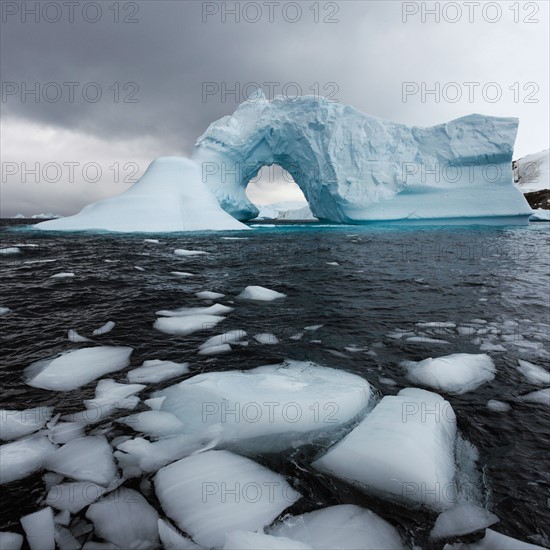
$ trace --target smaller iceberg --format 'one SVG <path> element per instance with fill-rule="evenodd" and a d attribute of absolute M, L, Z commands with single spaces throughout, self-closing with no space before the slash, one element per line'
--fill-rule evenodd
<path fill-rule="evenodd" d="M 162 157 L 152 162 L 141 179 L 125 192 L 117 196 L 100 200 L 85 207 L 76 215 L 39 223 L 35 227 L 41 230 L 66 231 L 91 230 L 101 230 L 117 232 L 165 232 L 249 229 L 221 209 L 215 197 L 202 180 L 201 165 L 189 159 L 177 157 Z"/>

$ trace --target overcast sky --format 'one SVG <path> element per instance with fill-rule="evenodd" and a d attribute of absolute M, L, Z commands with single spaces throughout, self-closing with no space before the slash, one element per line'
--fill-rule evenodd
<path fill-rule="evenodd" d="M 205 2 L 191 0 L 70 3 L 3 0 L 0 38 L 2 94 L 1 154 L 2 158 L 1 216 L 47 212 L 70 215 L 92 200 L 120 193 L 158 156 L 191 154 L 194 142 L 215 119 L 233 112 L 250 82 L 261 84 L 268 98 L 274 94 L 322 93 L 369 114 L 409 125 L 432 126 L 473 112 L 521 119 L 514 157 L 549 148 L 549 2 L 439 2 L 439 17 L 422 11 L 435 8 L 436 2 L 364 1 L 299 1 L 300 15 L 295 2 Z M 300 194 L 276 172 L 267 171 L 259 183 L 249 186 L 249 195 L 257 204 L 295 198 Z M 439 85 L 440 94 L 421 96 L 422 88 L 434 90 Z M 241 97 L 222 93 L 223 88 L 241 91 Z M 404 85 L 410 94 L 403 98 Z M 39 13 L 31 13 L 38 3 Z M 38 163 L 39 174 L 32 173 Z"/>

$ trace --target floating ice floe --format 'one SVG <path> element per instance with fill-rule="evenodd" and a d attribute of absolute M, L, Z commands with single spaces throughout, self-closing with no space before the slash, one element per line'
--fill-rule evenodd
<path fill-rule="evenodd" d="M 205 255 L 209 254 L 209 252 L 203 251 L 190 250 L 182 249 L 177 249 L 173 251 L 176 256 L 185 256 L 183 257 L 192 256 Z"/>
<path fill-rule="evenodd" d="M 134 269 L 138 271 L 142 272 L 146 271 L 144 270 L 146 269 L 140 266 L 134 266 Z"/>
<path fill-rule="evenodd" d="M 93 336 L 99 336 L 105 334 L 109 332 L 115 327 L 115 323 L 112 321 L 108 321 L 102 326 L 98 328 L 93 331 Z"/>
<path fill-rule="evenodd" d="M 8 313 L 12 310 L 10 308 L 6 307 L 0 307 L 0 315 L 3 315 Z"/>
<path fill-rule="evenodd" d="M 116 445 L 117 449 L 114 454 L 123 472 L 125 478 L 138 477 L 147 473 L 155 472 L 170 463 L 200 451 L 206 450 L 214 447 L 218 441 L 219 430 L 206 428 L 201 434 L 190 436 L 179 435 L 151 442 L 141 437 L 131 438 Z"/>
<path fill-rule="evenodd" d="M 155 410 L 160 410 L 161 406 L 165 399 L 165 397 L 155 397 L 157 398 L 152 398 L 144 400 L 144 404 L 146 404 L 150 409 Z"/>
<path fill-rule="evenodd" d="M 169 272 L 173 275 L 180 277 L 193 277 L 194 275 L 194 274 L 187 272 L 173 271 Z"/>
<path fill-rule="evenodd" d="M 240 330 L 232 330 L 222 334 L 211 337 L 198 347 L 201 350 L 205 350 L 212 347 L 218 347 L 227 344 L 239 344 L 247 335 L 246 331 Z"/>
<path fill-rule="evenodd" d="M 286 297 L 286 295 L 282 293 L 269 289 L 259 286 L 247 286 L 238 296 L 238 298 L 242 299 L 260 301 L 271 301 L 282 298 Z"/>
<path fill-rule="evenodd" d="M 406 341 L 411 342 L 416 342 L 430 344 L 428 343 L 438 344 L 442 344 L 446 345 L 451 343 L 446 340 L 424 336 L 411 336 L 406 338 Z"/>
<path fill-rule="evenodd" d="M 174 527 L 170 525 L 165 519 L 158 519 L 158 530 L 161 543 L 164 550 L 203 550 L 203 548 L 195 543 L 190 539 L 178 533 Z"/>
<path fill-rule="evenodd" d="M 181 529 L 190 534 L 198 544 L 208 547 L 224 547 L 226 533 L 236 530 L 256 531 L 271 523 L 282 511 L 296 502 L 301 496 L 287 482 L 284 477 L 247 458 L 225 451 L 216 451 L 212 450 L 182 459 L 161 469 L 155 476 L 155 491 L 164 511 Z M 225 493 L 230 488 L 237 489 L 240 498 L 229 498 Z"/>
<path fill-rule="evenodd" d="M 167 317 L 181 317 L 201 315 L 222 315 L 231 312 L 234 308 L 220 304 L 214 304 L 208 307 L 182 308 L 174 310 L 160 310 L 156 312 L 156 315 Z"/>
<path fill-rule="evenodd" d="M 550 407 L 550 388 L 546 388 L 531 392 L 525 395 L 520 396 L 520 400 L 525 402 L 545 405 Z"/>
<path fill-rule="evenodd" d="M 53 453 L 47 455 L 43 465 L 49 470 L 79 481 L 88 481 L 105 486 L 112 482 L 116 474 L 116 470 L 111 447 L 103 436 L 89 436 L 71 440 Z"/>
<path fill-rule="evenodd" d="M 90 505 L 86 513 L 86 517 L 93 522 L 96 535 L 122 549 L 141 548 L 155 548 L 159 545 L 158 524 L 159 516 L 155 509 L 150 505 L 140 493 L 131 489 L 121 487 Z"/>
<path fill-rule="evenodd" d="M 311 325 L 304 327 L 304 330 L 307 331 L 316 331 L 323 326 L 322 324 L 319 324 L 315 325 Z"/>
<path fill-rule="evenodd" d="M 138 413 L 119 419 L 119 422 L 126 425 L 135 431 L 147 434 L 154 437 L 160 437 L 183 432 L 184 424 L 176 416 L 169 412 L 161 410 L 151 410 Z"/>
<path fill-rule="evenodd" d="M 255 532 L 239 530 L 230 532 L 226 534 L 225 544 L 222 550 L 312 550 L 313 546 L 285 537 L 276 537 L 271 535 L 267 535 L 261 532 Z"/>
<path fill-rule="evenodd" d="M 221 344 L 216 346 L 209 346 L 205 348 L 200 348 L 198 352 L 199 355 L 217 355 L 227 353 L 232 351 L 231 345 L 227 344 Z"/>
<path fill-rule="evenodd" d="M 457 536 L 462 536 L 482 530 L 499 521 L 498 517 L 494 514 L 485 509 L 473 504 L 467 503 L 463 503 L 443 512 L 438 516 L 429 537 L 434 539 L 449 538 Z"/>
<path fill-rule="evenodd" d="M 144 242 L 155 244 L 159 244 L 161 242 L 157 239 L 144 239 Z"/>
<path fill-rule="evenodd" d="M 68 391 L 76 389 L 87 384 L 105 374 L 121 370 L 129 364 L 129 358 L 133 350 L 131 347 L 113 346 L 99 346 L 67 352 L 55 358 L 41 360 L 32 364 L 24 370 L 28 379 L 27 384 L 33 387 L 51 390 Z"/>
<path fill-rule="evenodd" d="M 487 403 L 487 408 L 492 411 L 495 412 L 507 412 L 512 409 L 511 408 L 511 407 L 508 403 L 497 400 L 489 400 Z"/>
<path fill-rule="evenodd" d="M 63 278 L 71 278 L 75 277 L 75 273 L 73 272 L 60 272 L 49 277 L 52 278 L 56 278 L 54 279 Z"/>
<path fill-rule="evenodd" d="M 154 328 L 159 331 L 167 334 L 179 336 L 185 336 L 193 333 L 199 331 L 212 329 L 219 323 L 223 321 L 225 317 L 217 315 L 191 315 L 180 317 L 159 317 L 154 323 Z"/>
<path fill-rule="evenodd" d="M 460 353 L 434 358 L 428 358 L 422 361 L 404 361 L 400 364 L 407 370 L 407 378 L 412 382 L 448 393 L 457 394 L 462 394 L 475 389 L 481 385 L 494 379 L 496 370 L 492 360 L 487 354 L 472 354 Z"/>
<path fill-rule="evenodd" d="M 22 535 L 18 533 L 11 532 L 5 531 L 0 531 L 0 548 L 3 550 L 19 550 L 22 546 L 24 539 Z"/>
<path fill-rule="evenodd" d="M 56 447 L 49 441 L 47 437 L 36 435 L 9 443 L 0 446 L 0 484 L 4 484 L 24 478 L 33 473 L 42 469 L 45 461 L 48 456 L 55 451 Z"/>
<path fill-rule="evenodd" d="M 214 300 L 219 299 L 225 296 L 224 294 L 216 292 L 208 291 L 200 291 L 202 292 L 198 292 L 195 294 L 199 299 Z"/>
<path fill-rule="evenodd" d="M 67 334 L 68 340 L 74 343 L 80 343 L 92 341 L 90 339 L 79 334 L 76 330 L 72 329 L 70 329 Z"/>
<path fill-rule="evenodd" d="M 20 521 L 26 536 L 26 538 L 31 550 L 55 550 L 55 528 L 53 512 L 49 506 L 45 508 L 22 517 Z"/>
<path fill-rule="evenodd" d="M 20 438 L 28 435 L 44 427 L 52 415 L 53 407 L 35 407 L 37 408 L 28 409 L 21 411 L 16 410 L 0 409 L 0 439 L 4 441 L 8 441 Z"/>
<path fill-rule="evenodd" d="M 456 470 L 454 456 L 456 429 L 456 417 L 450 404 L 438 394 L 415 388 L 407 388 L 392 396 L 385 396 L 356 428 L 313 464 L 315 468 L 351 482 L 367 492 L 408 504 L 424 505 L 437 511 L 442 511 L 456 504 L 456 487 L 454 481 Z M 441 489 L 430 492 L 427 487 Z"/>
<path fill-rule="evenodd" d="M 84 405 L 87 410 L 80 413 L 67 415 L 64 419 L 68 419 L 74 421 L 79 421 L 91 424 L 96 423 L 112 414 L 115 410 L 130 410 L 135 408 L 139 403 L 140 399 L 134 395 L 143 390 L 146 386 L 142 384 L 124 384 L 118 383 L 111 379 L 104 379 L 99 381 L 96 387 L 94 399 L 84 400 Z"/>
<path fill-rule="evenodd" d="M 258 343 L 266 345 L 274 345 L 279 343 L 279 340 L 274 334 L 270 333 L 262 333 L 254 335 L 254 338 Z"/>
<path fill-rule="evenodd" d="M 50 488 L 47 495 L 46 500 L 47 505 L 62 511 L 67 511 L 71 514 L 75 515 L 107 492 L 107 488 L 88 481 L 74 481 L 55 485 Z"/>
<path fill-rule="evenodd" d="M 350 373 L 305 362 L 289 361 L 282 364 L 265 366 L 246 371 L 211 372 L 197 375 L 173 386 L 157 392 L 156 396 L 166 396 L 161 409 L 175 414 L 184 424 L 183 434 L 201 435 L 207 427 L 219 427 L 220 445 L 230 445 L 249 451 L 253 449 L 273 450 L 282 449 L 308 441 L 315 437 L 332 438 L 334 433 L 353 420 L 367 407 L 372 396 L 370 385 L 365 379 Z"/>
<path fill-rule="evenodd" d="M 550 386 L 550 372 L 539 366 L 529 362 L 525 360 L 518 359 L 519 366 L 517 368 L 520 373 L 532 384 L 537 385 L 541 385 Z"/>
<path fill-rule="evenodd" d="M 544 550 L 544 548 L 540 546 L 524 542 L 502 534 L 488 528 L 485 532 L 485 536 L 479 541 L 467 544 L 468 543 L 446 544 L 442 550 Z"/>
<path fill-rule="evenodd" d="M 16 247 L 9 247 L 5 248 L 1 248 L 0 251 L 0 255 L 8 255 L 17 254 L 21 253 L 21 252 L 20 248 Z"/>
<path fill-rule="evenodd" d="M 351 550 L 397 550 L 405 548 L 397 530 L 387 522 L 371 511 L 355 505 L 336 505 L 304 514 L 300 516 L 291 516 L 267 531 L 277 537 L 284 537 L 301 542 L 314 549 L 343 548 Z"/>
<path fill-rule="evenodd" d="M 163 360 L 145 360 L 142 366 L 128 372 L 127 377 L 130 383 L 157 383 L 183 375 L 189 372 L 189 363 L 177 363 L 170 361 L 164 361 Z"/>

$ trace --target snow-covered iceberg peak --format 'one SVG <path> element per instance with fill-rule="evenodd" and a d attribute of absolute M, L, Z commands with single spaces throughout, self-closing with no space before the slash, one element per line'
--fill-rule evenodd
<path fill-rule="evenodd" d="M 263 166 L 277 164 L 290 173 L 303 192 L 315 217 L 333 222 L 354 223 L 386 220 L 450 220 L 461 223 L 476 221 L 487 223 L 527 223 L 530 208 L 521 194 L 513 185 L 511 164 L 518 123 L 518 119 L 472 115 L 430 128 L 410 127 L 370 116 L 355 109 L 314 96 L 306 96 L 290 100 L 281 96 L 269 101 L 262 97 L 249 100 L 240 105 L 234 114 L 214 122 L 197 142 L 192 158 L 201 164 L 203 179 L 215 194 L 224 209 L 240 220 L 254 219 L 259 211 L 248 199 L 245 192 L 247 185 Z"/>
<path fill-rule="evenodd" d="M 44 230 L 103 230 L 121 232 L 163 232 L 248 229 L 221 209 L 213 194 L 202 181 L 201 168 L 195 161 L 181 157 L 162 157 L 153 161 L 139 181 L 122 194 L 95 202 L 85 207 L 77 215 L 39 223 L 35 227 Z"/>

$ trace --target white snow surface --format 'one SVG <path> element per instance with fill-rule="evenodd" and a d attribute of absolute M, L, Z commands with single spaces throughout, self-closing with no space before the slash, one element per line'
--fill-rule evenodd
<path fill-rule="evenodd" d="M 307 513 L 300 516 L 291 516 L 268 530 L 269 533 L 278 537 L 284 537 L 304 543 L 315 549 L 324 550 L 329 548 L 334 549 L 363 550 L 397 550 L 405 548 L 396 529 L 387 522 L 370 510 L 354 505 L 337 505 Z"/>
<path fill-rule="evenodd" d="M 456 469 L 454 458 L 456 419 L 452 406 L 438 394 L 414 388 L 407 388 L 392 396 L 385 396 L 357 427 L 319 459 L 313 463 L 314 467 L 355 484 L 367 492 L 411 505 L 423 504 L 437 511 L 442 511 L 453 506 L 456 499 L 454 480 Z M 431 493 L 422 489 L 428 487 L 440 487 L 445 489 Z"/>
<path fill-rule="evenodd" d="M 184 531 L 190 534 L 197 543 L 206 547 L 224 547 L 226 533 L 237 530 L 255 531 L 268 525 L 285 509 L 302 497 L 286 481 L 282 476 L 247 458 L 225 451 L 212 450 L 182 459 L 161 469 L 155 476 L 155 491 L 165 513 Z M 226 487 L 237 488 L 237 494 L 234 498 L 224 493 Z"/>
<path fill-rule="evenodd" d="M 27 377 L 27 384 L 33 387 L 59 391 L 68 391 L 76 389 L 108 373 L 118 371 L 126 367 L 129 363 L 129 358 L 133 350 L 131 347 L 113 346 L 100 346 L 96 347 L 84 348 L 64 353 L 55 358 L 41 360 L 32 364 L 24 370 Z"/>
<path fill-rule="evenodd" d="M 475 389 L 481 385 L 494 379 L 496 371 L 495 365 L 490 357 L 485 354 L 473 354 L 460 353 L 434 358 L 428 358 L 422 361 L 403 361 L 401 365 L 407 369 L 407 378 L 412 382 L 451 394 L 462 394 Z"/>
<path fill-rule="evenodd" d="M 550 189 L 550 149 L 545 150 L 527 155 L 515 161 L 514 179 L 518 188 L 524 193 L 534 192 L 545 189 Z"/>
<path fill-rule="evenodd" d="M 172 413 L 184 423 L 183 434 L 200 434 L 209 427 L 219 429 L 219 445 L 230 445 L 247 450 L 254 448 L 269 450 L 292 447 L 294 439 L 301 441 L 315 435 L 324 437 L 356 418 L 367 406 L 372 396 L 372 391 L 368 382 L 357 375 L 307 362 L 289 361 L 282 364 L 264 366 L 245 371 L 210 372 L 197 375 L 173 386 L 157 392 L 156 396 L 167 396 L 160 409 Z"/>
<path fill-rule="evenodd" d="M 85 207 L 76 215 L 35 224 L 36 229 L 60 231 L 93 230 L 103 230 L 117 232 L 168 232 L 218 230 L 240 230 L 249 229 L 222 210 L 212 193 L 204 183 L 200 164 L 183 157 L 162 157 L 153 161 L 139 181 L 120 195 L 100 200 Z"/>
<path fill-rule="evenodd" d="M 475 219 L 484 223 L 527 223 L 532 209 L 512 182 L 512 156 L 519 120 L 473 114 L 430 128 L 410 127 L 367 115 L 351 107 L 314 96 L 299 97 L 293 102 L 281 96 L 269 101 L 260 95 L 241 104 L 234 113 L 213 123 L 197 141 L 193 155 L 193 160 L 213 168 L 205 174 L 206 183 L 215 194 L 223 208 L 240 220 L 253 220 L 260 212 L 246 196 L 246 186 L 264 165 L 277 164 L 290 173 L 304 194 L 315 217 L 322 220 L 345 223 L 387 220 L 440 220 L 470 223 Z M 485 175 L 489 164 L 493 168 L 489 177 Z"/>

